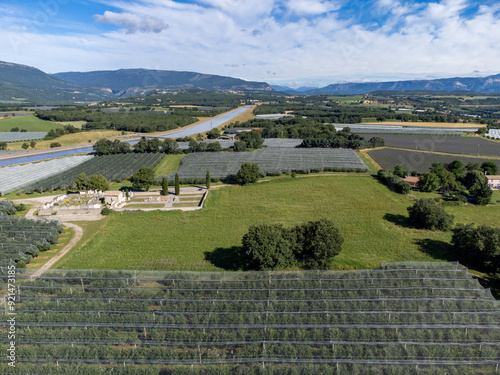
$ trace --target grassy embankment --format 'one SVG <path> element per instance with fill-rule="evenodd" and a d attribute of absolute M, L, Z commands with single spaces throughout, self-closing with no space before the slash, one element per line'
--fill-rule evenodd
<path fill-rule="evenodd" d="M 251 225 L 270 223 L 280 223 L 288 227 L 305 221 L 329 218 L 337 224 L 345 238 L 342 252 L 335 260 L 335 268 L 342 269 L 375 267 L 383 261 L 450 259 L 449 246 L 451 232 L 437 232 L 414 229 L 408 226 L 406 208 L 412 204 L 412 199 L 393 193 L 370 176 L 354 175 L 310 178 L 282 178 L 266 183 L 243 187 L 233 186 L 211 191 L 203 210 L 194 212 L 149 212 L 119 213 L 112 215 L 107 223 L 85 246 L 76 248 L 57 264 L 57 268 L 160 269 L 203 271 L 231 269 L 231 254 L 241 243 L 241 239 Z M 449 207 L 448 211 L 455 215 L 457 222 L 482 224 L 487 223 L 496 225 L 499 211 L 498 206 L 482 207 L 468 206 L 464 207 Z"/>

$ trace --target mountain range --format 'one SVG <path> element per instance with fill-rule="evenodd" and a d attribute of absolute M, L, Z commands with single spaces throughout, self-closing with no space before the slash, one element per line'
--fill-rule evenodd
<path fill-rule="evenodd" d="M 143 95 L 154 90 L 165 90 L 172 91 L 186 89 L 200 89 L 216 91 L 272 91 L 271 87 L 265 82 L 253 82 L 235 78 L 202 73 L 139 69 L 122 69 L 115 71 L 68 72 L 49 75 L 36 68 L 23 65 L 0 61 L 0 102 L 15 103 L 27 102 L 41 104 L 47 103 L 90 102 L 117 99 L 117 98 Z"/>
<path fill-rule="evenodd" d="M 325 87 L 305 90 L 302 88 L 296 90 L 286 87 L 273 87 L 275 90 L 291 94 L 306 95 L 348 95 L 365 94 L 377 91 L 413 91 L 417 90 L 440 91 L 452 92 L 455 91 L 469 91 L 481 93 L 500 93 L 500 74 L 484 77 L 461 77 L 426 80 L 393 81 L 385 82 L 345 83 L 332 84 Z"/>
<path fill-rule="evenodd" d="M 388 82 L 344 83 L 333 84 L 322 88 L 301 87 L 295 90 L 285 86 L 271 86 L 264 82 L 247 81 L 231 77 L 200 73 L 165 70 L 131 69 L 123 69 L 112 71 L 66 72 L 49 75 L 36 68 L 13 63 L 0 61 L 0 102 L 13 103 L 33 103 L 37 104 L 60 103 L 93 102 L 111 100 L 124 97 L 139 96 L 154 91 L 173 91 L 187 89 L 199 89 L 217 91 L 276 91 L 299 95 L 345 95 L 364 94 L 376 91 L 410 91 L 419 90 L 452 92 L 457 91 L 468 91 L 482 93 L 500 93 L 500 74 L 483 77 L 462 77 L 425 80 L 394 81 Z"/>

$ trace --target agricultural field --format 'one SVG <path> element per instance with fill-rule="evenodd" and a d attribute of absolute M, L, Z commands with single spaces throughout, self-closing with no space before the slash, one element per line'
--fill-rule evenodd
<path fill-rule="evenodd" d="M 383 168 L 389 170 L 393 170 L 395 166 L 399 164 L 402 165 L 403 169 L 410 171 L 416 171 L 420 173 L 428 172 L 430 167 L 433 162 L 441 162 L 447 164 L 455 160 L 459 160 L 466 164 L 470 162 L 475 163 L 481 163 L 485 161 L 492 161 L 500 168 L 500 158 L 493 158 L 469 157 L 461 155 L 449 155 L 437 153 L 401 150 L 397 149 L 385 148 L 366 152 Z"/>
<path fill-rule="evenodd" d="M 23 188 L 36 182 L 65 171 L 78 165 L 92 158 L 92 155 L 76 155 L 78 156 L 73 156 L 49 160 L 36 163 L 31 163 L 0 168 L 0 195 L 4 195 Z"/>
<path fill-rule="evenodd" d="M 5 268 L 15 262 L 21 261 L 27 264 L 42 251 L 50 249 L 51 245 L 57 244 L 59 235 L 64 230 L 56 221 L 40 221 L 30 220 L 20 217 L 4 216 L 0 216 L 0 270 Z"/>
<path fill-rule="evenodd" d="M 13 128 L 17 127 L 20 129 L 24 129 L 29 132 L 47 132 L 53 129 L 61 128 L 61 126 L 57 124 L 52 122 L 39 119 L 33 115 L 27 116 L 20 116 L 4 118 L 0 118 L 0 132 L 9 132 Z"/>
<path fill-rule="evenodd" d="M 387 125 L 381 124 L 333 124 L 338 131 L 348 126 L 353 133 L 367 133 L 370 137 L 374 135 L 383 134 L 419 135 L 436 135 L 461 136 L 466 131 L 473 132 L 477 131 L 477 128 L 448 128 L 408 126 Z"/>
<path fill-rule="evenodd" d="M 436 136 L 392 134 L 388 135 L 377 135 L 385 140 L 385 146 L 390 147 L 400 148 L 423 151 L 448 153 L 453 154 L 462 154 L 478 156 L 487 156 L 500 157 L 500 143 L 489 140 L 479 137 L 464 137 Z M 359 134 L 367 139 L 371 138 L 373 134 Z"/>
<path fill-rule="evenodd" d="M 62 147 L 79 145 L 83 144 L 87 144 L 92 145 L 92 143 L 104 138 L 108 138 L 117 136 L 122 134 L 118 131 L 86 131 L 83 132 L 67 134 L 52 140 L 41 141 L 37 141 L 36 148 L 34 148 L 38 150 L 45 149 L 49 149 L 51 143 L 56 142 L 60 143 Z M 8 148 L 11 149 L 21 149 L 22 144 L 20 142 L 16 144 L 10 144 Z"/>
<path fill-rule="evenodd" d="M 489 291 L 484 289 L 459 264 L 436 262 L 385 263 L 374 270 L 342 272 L 322 271 L 192 273 L 133 271 L 112 272 L 99 270 L 83 271 L 52 270 L 35 279 L 29 279 L 30 272 L 17 275 L 16 285 L 22 297 L 16 305 L 16 354 L 20 360 L 11 374 L 107 373 L 120 371 L 125 365 L 128 374 L 188 373 L 193 374 L 288 374 L 294 371 L 310 374 L 494 374 L 500 359 L 500 308 Z M 8 339 L 1 338 L 0 348 L 7 353 Z M 3 330 L 8 329 L 5 315 Z"/>
<path fill-rule="evenodd" d="M 72 168 L 42 180 L 32 183 L 23 189 L 29 192 L 36 190 L 42 192 L 48 189 L 53 190 L 59 188 L 70 187 L 79 174 L 84 173 L 89 177 L 96 174 L 101 174 L 109 181 L 121 181 L 128 178 L 142 166 L 153 168 L 161 161 L 164 156 L 162 153 L 148 153 L 136 154 L 132 153 L 130 154 L 118 154 L 94 157 Z"/>
<path fill-rule="evenodd" d="M 47 132 L 0 132 L 0 142 L 17 142 L 35 140 L 43 139 L 46 136 Z"/>
<path fill-rule="evenodd" d="M 156 212 L 118 213 L 111 215 L 108 222 L 82 247 L 66 255 L 55 267 L 65 269 L 133 269 L 156 270 L 216 271 L 239 269 L 236 253 L 240 247 L 242 238 L 251 225 L 268 224 L 282 224 L 287 228 L 310 220 L 329 219 L 335 222 L 345 239 L 341 253 L 335 258 L 334 269 L 359 269 L 372 268 L 385 261 L 449 259 L 454 260 L 449 248 L 451 232 L 418 230 L 411 228 L 405 220 L 408 216 L 407 207 L 413 203 L 412 199 L 393 193 L 371 176 L 353 174 L 318 177 L 281 177 L 275 180 L 247 186 L 234 186 L 211 189 L 202 210 L 194 212 Z M 468 223 L 498 225 L 498 206 L 485 206 L 450 207 L 457 223 Z"/>
<path fill-rule="evenodd" d="M 261 173 L 271 175 L 280 175 L 284 173 L 289 173 L 294 170 L 300 173 L 331 171 L 368 171 L 368 168 L 355 152 L 349 149 L 309 148 L 273 147 L 269 147 L 253 152 L 207 153 L 191 153 L 183 158 L 178 173 L 181 181 L 204 181 L 208 169 L 211 178 L 223 180 L 235 175 L 244 162 L 258 163 Z M 168 179 L 173 181 L 175 175 L 169 174 Z"/>

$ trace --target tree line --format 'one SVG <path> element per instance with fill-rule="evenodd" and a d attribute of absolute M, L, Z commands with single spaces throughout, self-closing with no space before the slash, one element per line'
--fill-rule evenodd
<path fill-rule="evenodd" d="M 107 129 L 147 133 L 170 130 L 189 125 L 197 121 L 197 118 L 193 116 L 191 112 L 184 114 L 161 114 L 153 113 L 149 114 L 135 113 L 105 113 L 101 111 L 71 109 L 69 110 L 58 110 L 36 111 L 35 115 L 42 120 L 62 122 L 73 121 L 86 121 L 81 130 Z"/>

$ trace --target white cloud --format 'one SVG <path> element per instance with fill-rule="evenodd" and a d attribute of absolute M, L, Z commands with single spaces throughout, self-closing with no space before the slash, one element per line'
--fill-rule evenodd
<path fill-rule="evenodd" d="M 333 11 L 338 10 L 339 6 L 335 1 L 327 0 L 288 0 L 286 5 L 289 11 L 290 12 L 297 15 L 319 15 L 327 13 Z"/>
<path fill-rule="evenodd" d="M 383 77 L 407 79 L 412 77 L 469 75 L 475 70 L 494 73 L 499 71 L 500 51 L 500 19 L 497 8 L 482 6 L 479 12 L 462 17 L 463 10 L 471 3 L 457 0 L 440 3 L 418 4 L 397 0 L 379 0 L 375 7 L 366 11 L 387 16 L 382 26 L 375 29 L 344 17 L 336 1 L 298 0 L 199 0 L 194 4 L 163 0 L 111 1 L 114 10 L 105 12 L 98 17 L 98 21 L 116 25 L 118 29 L 101 34 L 87 34 L 79 30 L 67 35 L 44 34 L 40 29 L 30 33 L 21 31 L 22 22 L 2 22 L 5 18 L 0 17 L 4 38 L 0 38 L 0 48 L 3 60 L 35 66 L 47 72 L 100 70 L 139 67 L 157 69 L 186 70 L 225 75 L 261 81 L 278 82 L 305 80 L 325 84 L 338 81 L 367 80 Z M 287 20 L 287 16 L 305 8 L 307 12 Z"/>
<path fill-rule="evenodd" d="M 157 18 L 148 16 L 140 16 L 128 13 L 116 13 L 109 11 L 105 11 L 103 15 L 96 15 L 95 17 L 98 22 L 117 25 L 126 29 L 128 33 L 135 33 L 139 31 L 145 33 L 153 32 L 158 33 L 169 28 L 169 25 Z"/>

